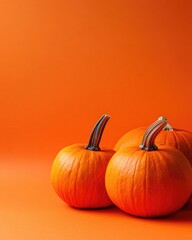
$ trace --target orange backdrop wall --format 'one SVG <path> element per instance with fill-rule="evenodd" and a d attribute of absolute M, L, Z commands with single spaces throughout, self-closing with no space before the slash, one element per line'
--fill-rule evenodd
<path fill-rule="evenodd" d="M 73 142 L 86 141 L 93 124 L 104 112 L 112 116 L 102 144 L 112 146 L 123 133 L 131 128 L 146 125 L 161 115 L 165 115 L 172 125 L 190 130 L 192 130 L 192 115 L 190 111 L 192 80 L 191 64 L 192 54 L 192 19 L 191 14 L 192 6 L 191 1 L 93 1 L 22 1 L 7 0 L 9 1 L 1 1 L 1 17 L 0 26 L 1 30 L 0 47 L 0 76 L 1 86 L 0 90 L 1 116 L 0 122 L 1 130 L 1 152 L 8 151 L 8 153 L 27 150 L 38 151 L 44 148 L 49 151 L 54 151 L 59 147 Z"/>
<path fill-rule="evenodd" d="M 188 0 L 163 1 L 142 0 L 130 1 L 122 0 L 118 1 L 100 0 L 89 1 L 85 0 L 27 0 L 1 0 L 0 5 L 0 109 L 0 153 L 4 179 L 8 179 L 8 169 L 12 169 L 12 179 L 13 183 L 18 173 L 25 178 L 20 172 L 25 171 L 30 175 L 30 170 L 26 167 L 35 162 L 42 162 L 42 169 L 46 169 L 45 174 L 47 181 L 52 161 L 59 150 L 64 146 L 80 142 L 86 143 L 90 132 L 94 124 L 102 114 L 107 113 L 111 118 L 106 128 L 101 145 L 112 148 L 120 136 L 132 128 L 148 125 L 159 116 L 164 115 L 174 127 L 192 130 L 191 94 L 192 84 L 192 73 L 191 69 L 192 59 L 192 2 Z"/>

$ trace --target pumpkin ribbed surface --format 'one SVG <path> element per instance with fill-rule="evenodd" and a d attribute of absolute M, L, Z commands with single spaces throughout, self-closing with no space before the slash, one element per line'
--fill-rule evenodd
<path fill-rule="evenodd" d="M 84 145 L 79 144 L 75 144 L 65 148 L 62 150 L 60 152 L 56 157 L 53 164 L 51 177 L 51 181 L 54 188 L 57 193 L 61 198 L 64 201 L 71 206 L 81 208 L 95 208 L 104 207 L 112 205 L 111 201 L 108 196 L 105 189 L 105 185 L 104 181 L 106 168 L 109 160 L 112 156 L 114 152 L 113 150 L 104 150 L 95 152 L 86 150 Z"/>
<path fill-rule="evenodd" d="M 137 147 L 130 147 L 126 150 L 122 150 L 115 154 L 110 161 L 106 173 L 106 188 L 109 196 L 113 202 L 113 203 L 126 212 L 138 216 L 148 217 L 163 216 L 174 212 L 180 209 L 186 202 L 189 198 L 192 191 L 192 169 L 190 166 L 188 161 L 181 152 L 169 147 L 162 146 L 156 151 L 142 151 Z"/>

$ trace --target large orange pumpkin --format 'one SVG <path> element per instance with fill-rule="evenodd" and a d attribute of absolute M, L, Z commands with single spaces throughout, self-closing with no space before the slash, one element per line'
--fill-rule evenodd
<path fill-rule="evenodd" d="M 112 205 L 112 203 L 107 194 L 105 187 L 105 173 L 107 165 L 114 152 L 113 150 L 104 148 L 100 149 L 99 145 L 104 128 L 109 118 L 109 115 L 103 115 L 101 119 L 97 123 L 94 128 L 90 137 L 88 145 L 82 144 L 75 144 L 64 148 L 59 152 L 54 161 L 51 172 L 51 181 L 54 189 L 60 198 L 69 205 L 74 207 L 81 208 L 97 208 L 106 207 Z"/>
<path fill-rule="evenodd" d="M 163 130 L 158 135 L 155 140 L 156 145 L 167 145 L 176 148 L 182 152 L 188 159 L 192 167 L 192 132 L 180 129 L 174 128 L 171 127 L 168 123 Z M 114 148 L 116 152 L 117 151 L 121 149 L 126 148 L 131 145 L 135 144 L 139 144 L 142 140 L 143 135 L 148 127 L 140 127 L 127 132 L 118 140 Z M 165 119 L 164 117 L 160 117 L 159 119 Z"/>
<path fill-rule="evenodd" d="M 155 144 L 155 139 L 157 135 L 166 125 L 166 120 L 158 120 L 150 126 L 144 134 L 142 143 L 140 146 L 136 144 L 120 150 L 114 154 L 109 163 L 106 171 L 106 175 L 105 179 L 107 192 L 114 204 L 124 211 L 135 216 L 150 217 L 164 216 L 172 213 L 180 209 L 188 200 L 192 191 L 192 169 L 188 160 L 181 152 L 174 148 L 165 145 L 157 146 Z"/>

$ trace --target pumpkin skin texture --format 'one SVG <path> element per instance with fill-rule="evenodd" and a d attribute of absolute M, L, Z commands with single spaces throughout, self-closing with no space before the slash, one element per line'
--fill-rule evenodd
<path fill-rule="evenodd" d="M 70 146 L 64 148 L 59 152 L 54 161 L 52 166 L 51 175 L 51 182 L 53 187 L 55 191 L 62 200 L 69 205 L 73 207 L 80 208 L 100 208 L 107 207 L 113 205 L 106 191 L 105 184 L 105 176 L 106 168 L 110 159 L 114 153 L 114 150 L 110 149 L 105 149 L 100 150 L 98 141 L 96 145 L 92 144 L 87 146 L 83 144 L 74 144 Z M 91 138 L 91 142 L 101 136 L 102 133 L 107 120 L 108 120 L 108 116 L 105 115 L 102 120 L 100 125 L 95 127 L 92 133 L 93 138 Z M 100 135 L 97 135 L 97 131 L 100 131 Z M 92 150 L 88 149 L 91 148 Z"/>
<path fill-rule="evenodd" d="M 170 127 L 170 125 L 167 125 L 169 126 L 164 128 L 158 135 L 155 140 L 155 142 L 158 146 L 161 145 L 167 145 L 177 149 L 183 153 L 187 158 L 192 166 L 192 132 L 180 129 Z M 115 151 L 126 148 L 129 146 L 136 144 L 140 144 L 142 140 L 142 138 L 147 128 L 148 127 L 140 127 L 142 128 L 137 128 L 130 131 L 124 134 L 117 142 L 114 148 Z"/>
<path fill-rule="evenodd" d="M 114 147 L 114 150 L 117 151 L 124 149 L 125 149 L 130 146 L 134 145 L 138 145 L 138 146 L 140 145 L 144 134 L 147 129 L 147 127 L 138 127 L 140 128 L 133 129 L 127 132 L 122 136 L 120 138 L 117 142 Z"/>
<path fill-rule="evenodd" d="M 143 143 L 139 149 L 139 145 L 130 146 L 115 153 L 111 159 L 107 167 L 105 180 L 107 192 L 113 203 L 121 209 L 129 214 L 141 217 L 155 217 L 164 216 L 175 212 L 181 208 L 188 200 L 191 194 L 192 188 L 192 169 L 186 157 L 181 152 L 174 148 L 168 146 L 162 145 L 157 148 L 154 144 L 153 134 L 147 138 L 152 140 L 147 144 Z"/>

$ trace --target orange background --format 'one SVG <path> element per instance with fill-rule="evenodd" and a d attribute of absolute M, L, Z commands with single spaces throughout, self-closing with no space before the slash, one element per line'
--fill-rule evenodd
<path fill-rule="evenodd" d="M 167 218 L 147 220 L 130 217 L 119 210 L 115 208 L 96 211 L 85 211 L 75 210 L 65 205 L 54 193 L 49 178 L 51 165 L 56 154 L 64 146 L 79 142 L 86 143 L 93 125 L 104 112 L 112 116 L 105 130 L 101 145 L 108 147 L 113 147 L 119 137 L 129 129 L 149 124 L 161 115 L 166 116 L 171 124 L 175 127 L 186 129 L 192 131 L 192 114 L 190 110 L 192 82 L 192 73 L 191 68 L 192 60 L 192 2 L 188 0 L 162 1 L 143 0 L 130 1 L 122 0 L 118 1 L 100 0 L 87 1 L 83 0 L 27 0 L 1 0 L 0 5 L 0 131 L 0 239 L 7 240 L 16 239 L 58 239 L 120 239 L 192 239 L 192 210 L 191 203 L 177 214 Z"/>

